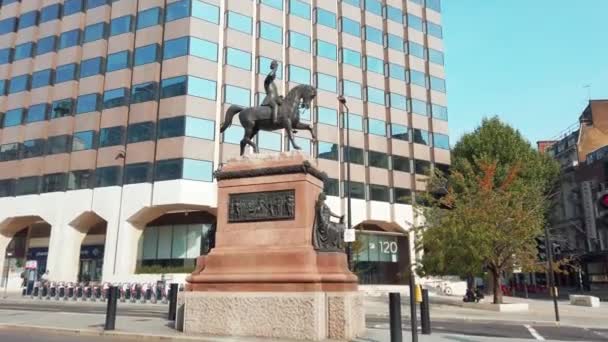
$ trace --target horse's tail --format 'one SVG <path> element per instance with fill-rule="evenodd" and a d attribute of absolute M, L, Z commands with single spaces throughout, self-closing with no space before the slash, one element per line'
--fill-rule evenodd
<path fill-rule="evenodd" d="M 245 108 L 237 105 L 231 105 L 228 109 L 225 114 L 225 118 L 220 128 L 220 132 L 222 133 L 231 126 L 234 115 L 235 115 L 240 112 Z"/>

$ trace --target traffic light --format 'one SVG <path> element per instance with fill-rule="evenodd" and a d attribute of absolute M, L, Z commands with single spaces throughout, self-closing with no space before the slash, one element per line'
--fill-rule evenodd
<path fill-rule="evenodd" d="M 538 257 L 539 261 L 543 261 L 543 262 L 547 260 L 547 256 L 546 243 L 544 238 L 540 237 L 541 238 L 536 238 L 538 254 Z"/>
<path fill-rule="evenodd" d="M 603 189 L 602 191 L 598 192 L 597 197 L 597 202 L 596 206 L 597 210 L 597 217 L 599 221 L 606 225 L 607 223 L 608 225 L 608 189 Z"/>

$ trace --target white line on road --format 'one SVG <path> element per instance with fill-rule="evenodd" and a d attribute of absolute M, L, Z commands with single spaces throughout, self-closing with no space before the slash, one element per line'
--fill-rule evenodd
<path fill-rule="evenodd" d="M 524 325 L 524 326 L 536 340 L 542 341 L 546 341 L 545 340 L 534 328 L 529 325 Z"/>

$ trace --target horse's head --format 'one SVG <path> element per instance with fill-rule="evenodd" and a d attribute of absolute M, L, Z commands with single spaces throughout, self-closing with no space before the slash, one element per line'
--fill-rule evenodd
<path fill-rule="evenodd" d="M 294 101 L 299 104 L 300 107 L 308 109 L 311 107 L 312 100 L 316 97 L 317 93 L 315 88 L 309 85 L 298 85 L 291 90 L 286 97 L 290 101 Z"/>

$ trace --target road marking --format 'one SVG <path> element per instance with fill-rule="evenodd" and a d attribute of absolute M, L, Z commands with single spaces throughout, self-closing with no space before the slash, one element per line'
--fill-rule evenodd
<path fill-rule="evenodd" d="M 545 340 L 534 328 L 529 325 L 524 325 L 524 326 L 536 340 L 542 341 L 546 341 Z"/>

